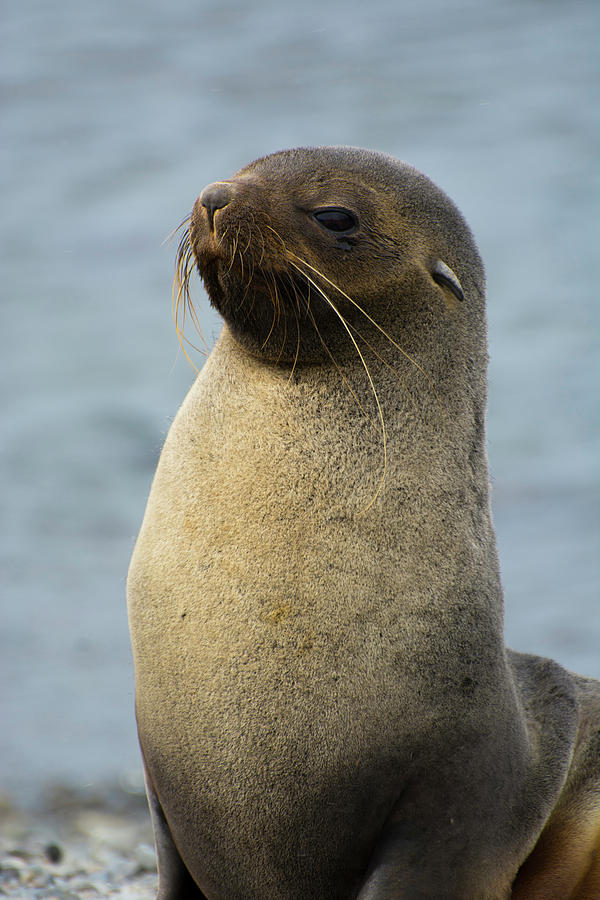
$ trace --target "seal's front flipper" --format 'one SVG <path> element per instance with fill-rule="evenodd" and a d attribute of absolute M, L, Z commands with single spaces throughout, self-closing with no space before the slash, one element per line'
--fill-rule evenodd
<path fill-rule="evenodd" d="M 427 836 L 418 825 L 390 822 L 384 829 L 373 851 L 370 863 L 356 900 L 423 900 L 428 897 L 437 900 L 510 900 L 510 880 L 500 875 L 482 875 L 481 868 L 474 863 L 462 866 L 450 858 L 435 859 L 435 850 L 439 850 L 440 840 L 433 835 Z"/>
<path fill-rule="evenodd" d="M 156 900 L 206 900 L 205 896 L 195 883 L 183 861 L 173 840 L 167 820 L 146 768 L 144 767 L 146 789 L 154 832 L 159 880 L 158 892 Z"/>

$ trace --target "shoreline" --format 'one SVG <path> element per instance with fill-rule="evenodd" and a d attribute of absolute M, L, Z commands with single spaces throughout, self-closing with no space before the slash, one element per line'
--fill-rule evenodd
<path fill-rule="evenodd" d="M 26 807 L 13 798 L 0 797 L 0 895 L 25 900 L 89 900 L 103 898 L 121 898 L 125 900 L 153 900 L 156 894 L 157 878 L 152 829 L 145 796 L 139 792 L 129 793 L 117 784 L 87 789 L 55 784 L 42 792 L 35 805 Z"/>

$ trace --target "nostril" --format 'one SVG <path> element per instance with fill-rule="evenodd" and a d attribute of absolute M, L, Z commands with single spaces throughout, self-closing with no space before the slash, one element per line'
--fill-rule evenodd
<path fill-rule="evenodd" d="M 233 189 L 230 183 L 224 182 L 216 182 L 205 187 L 202 191 L 199 197 L 199 203 L 207 209 L 211 229 L 213 228 L 214 216 L 216 210 L 221 209 L 228 205 L 233 196 Z"/>

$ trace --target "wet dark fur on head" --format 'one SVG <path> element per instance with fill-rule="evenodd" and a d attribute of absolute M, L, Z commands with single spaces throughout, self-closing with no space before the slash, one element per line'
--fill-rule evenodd
<path fill-rule="evenodd" d="M 404 221 L 410 221 L 413 232 L 421 226 L 433 265 L 440 258 L 456 273 L 460 283 L 482 296 L 484 288 L 483 268 L 465 220 L 431 181 L 412 168 L 382 154 L 364 152 L 360 167 L 351 148 L 315 148 L 282 152 L 250 164 L 235 175 L 235 201 L 221 211 L 210 241 L 201 203 L 197 202 L 179 246 L 175 292 L 177 311 L 191 307 L 190 277 L 197 266 L 213 303 L 240 341 L 270 358 L 283 362 L 315 360 L 346 347 L 352 352 L 353 338 L 366 337 L 376 324 L 385 329 L 386 312 L 379 308 L 395 294 L 396 316 L 402 312 L 402 298 L 395 289 L 403 263 L 413 260 L 405 235 Z M 361 211 L 356 233 L 332 235 L 320 230 L 309 213 L 326 203 Z M 409 267 L 405 272 L 407 304 L 414 296 Z M 437 236 L 429 234 L 432 212 L 438 217 Z M 351 266 L 354 293 L 346 290 Z M 286 176 L 286 192 L 278 189 L 278 180 Z"/>

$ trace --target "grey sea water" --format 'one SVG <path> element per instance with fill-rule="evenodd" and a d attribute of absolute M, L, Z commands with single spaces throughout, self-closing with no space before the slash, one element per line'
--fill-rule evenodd
<path fill-rule="evenodd" d="M 280 0 L 146 0 L 53 0 L 3 4 L 0 26 L 1 352 L 2 430 L 0 684 L 0 789 L 23 799 L 57 779 L 84 784 L 137 776 L 139 765 L 133 714 L 133 683 L 125 607 L 125 572 L 166 428 L 195 375 L 178 350 L 171 319 L 170 294 L 175 246 L 162 241 L 188 212 L 202 185 L 227 175 L 257 156 L 287 146 L 336 143 L 370 146 L 400 156 L 426 172 L 452 196 L 471 223 L 487 265 L 491 353 L 489 436 L 495 515 L 506 596 L 506 639 L 513 647 L 553 656 L 572 669 L 600 676 L 600 568 L 598 382 L 598 7 L 594 0 L 456 0 L 285 3 Z M 197 284 L 205 336 L 212 341 L 220 328 Z"/>

